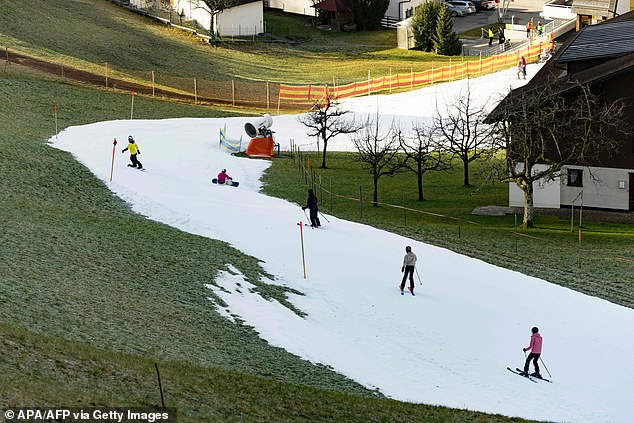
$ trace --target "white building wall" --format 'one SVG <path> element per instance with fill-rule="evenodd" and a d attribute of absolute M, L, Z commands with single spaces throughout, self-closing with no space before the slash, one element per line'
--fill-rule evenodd
<path fill-rule="evenodd" d="M 249 36 L 264 32 L 263 2 L 259 1 L 227 9 L 217 15 L 217 30 L 220 35 L 225 37 L 230 36 Z"/>
<path fill-rule="evenodd" d="M 411 0 L 407 1 L 397 0 L 391 0 L 386 11 L 385 16 L 390 17 L 399 18 L 403 21 L 406 17 L 405 11 L 410 8 L 414 8 L 427 0 Z M 400 14 L 398 13 L 400 9 Z M 437 0 L 430 0 L 435 1 Z"/>
<path fill-rule="evenodd" d="M 269 0 L 269 8 L 279 9 L 286 12 L 291 13 L 299 14 L 309 16 L 316 16 L 316 10 L 311 6 L 320 0 L 312 1 L 314 0 Z"/>
<path fill-rule="evenodd" d="M 552 181 L 547 183 L 541 182 L 533 182 L 534 195 L 533 199 L 535 208 L 560 208 L 560 194 L 561 190 L 560 185 L 560 178 L 558 177 Z M 515 183 L 509 183 L 509 207 L 524 207 L 524 192 L 519 189 Z M 546 165 L 536 165 L 534 169 L 535 174 L 540 170 L 546 168 Z M 521 163 L 517 168 L 521 168 Z"/>
<path fill-rule="evenodd" d="M 581 194 L 584 207 L 591 207 L 624 210 L 629 210 L 629 190 L 633 188 L 629 186 L 629 174 L 634 173 L 634 169 L 621 169 L 570 166 L 569 168 L 578 169 L 583 169 L 583 187 L 567 186 L 567 171 L 568 167 L 564 168 L 561 180 L 561 205 L 571 206 L 574 200 L 575 207 L 581 205 Z"/>

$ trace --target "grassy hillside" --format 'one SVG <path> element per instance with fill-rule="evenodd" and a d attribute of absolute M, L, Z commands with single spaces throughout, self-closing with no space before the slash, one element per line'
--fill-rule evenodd
<path fill-rule="evenodd" d="M 127 11 L 106 0 L 78 0 L 70 2 L 43 0 L 32 0 L 27 3 L 5 0 L 0 18 L 0 47 L 25 51 L 39 57 L 46 57 L 58 63 L 105 72 L 104 66 L 106 62 L 113 68 L 149 81 L 151 71 L 155 71 L 159 81 L 167 82 L 171 77 L 194 78 L 205 80 L 226 81 L 232 79 L 297 83 L 329 83 L 335 77 L 339 83 L 366 79 L 370 69 L 373 76 L 389 75 L 391 66 L 394 73 L 425 69 L 431 66 L 431 61 L 446 62 L 452 59 L 425 53 L 395 49 L 396 37 L 394 31 L 380 31 L 368 33 L 348 33 L 326 32 L 304 26 L 303 20 L 283 18 L 272 12 L 266 15 L 268 29 L 286 35 L 303 34 L 299 44 L 264 43 L 229 43 L 213 47 L 187 34 Z"/>

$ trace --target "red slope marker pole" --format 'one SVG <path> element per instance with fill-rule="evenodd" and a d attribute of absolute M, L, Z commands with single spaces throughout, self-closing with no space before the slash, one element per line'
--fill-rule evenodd
<path fill-rule="evenodd" d="M 299 223 L 300 231 L 300 235 L 302 254 L 302 261 L 303 265 L 304 279 L 308 278 L 307 277 L 306 273 L 305 256 L 304 244 L 303 233 L 303 223 L 301 220 Z"/>
<path fill-rule="evenodd" d="M 113 144 L 112 157 L 111 166 L 110 179 L 110 183 L 112 180 L 113 175 L 113 171 L 115 156 L 115 150 L 117 143 L 116 139 L 115 137 Z"/>

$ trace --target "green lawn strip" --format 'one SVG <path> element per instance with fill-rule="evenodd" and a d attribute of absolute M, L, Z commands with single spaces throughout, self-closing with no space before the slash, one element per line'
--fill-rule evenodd
<path fill-rule="evenodd" d="M 459 252 L 500 266 L 545 279 L 558 284 L 629 307 L 634 307 L 633 251 L 634 229 L 633 225 L 604 223 L 584 219 L 582 243 L 578 242 L 577 228 L 571 233 L 569 220 L 547 215 L 536 217 L 536 228 L 527 231 L 517 228 L 514 221 L 521 223 L 523 215 L 494 217 L 471 215 L 475 206 L 508 205 L 508 187 L 504 184 L 484 184 L 485 163 L 475 162 L 471 166 L 473 188 L 462 188 L 462 168 L 459 162 L 452 172 L 431 172 L 424 175 L 424 189 L 426 201 L 418 202 L 415 174 L 408 172 L 392 177 L 382 177 L 379 183 L 379 201 L 385 204 L 377 208 L 371 207 L 372 184 L 370 175 L 361 170 L 352 153 L 328 153 L 327 169 L 316 168 L 315 172 L 317 180 L 321 179 L 323 187 L 328 191 L 331 183 L 333 192 L 358 200 L 344 199 L 334 196 L 332 200 L 332 213 L 341 218 L 361 222 Z M 272 162 L 263 179 L 265 192 L 301 204 L 305 202 L 307 186 L 293 159 L 279 159 Z M 323 213 L 330 212 L 330 195 L 317 188 L 316 194 L 320 199 L 320 209 Z M 316 153 L 303 153 L 304 161 L 310 158 L 312 165 L 322 162 Z M 388 206 L 389 204 L 442 215 L 441 217 Z M 360 212 L 359 195 L 360 187 L 363 194 L 363 207 Z M 424 272 L 425 257 L 420 262 Z"/>
<path fill-rule="evenodd" d="M 179 422 L 226 421 L 338 421 L 361 422 L 523 422 L 527 420 L 462 410 L 453 410 L 442 407 L 409 404 L 391 400 L 355 396 L 281 382 L 228 370 L 160 360 L 159 366 L 166 407 L 177 408 Z M 161 403 L 154 361 L 138 355 L 117 353 L 9 327 L 0 323 L 0 408 L 24 406 L 45 407 L 159 407 Z"/>

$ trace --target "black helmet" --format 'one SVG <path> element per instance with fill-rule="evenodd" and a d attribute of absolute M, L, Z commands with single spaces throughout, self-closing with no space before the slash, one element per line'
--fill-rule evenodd
<path fill-rule="evenodd" d="M 222 169 L 223 174 L 225 171 L 226 173 L 226 169 Z"/>
<path fill-rule="evenodd" d="M 540 330 L 536 327 L 533 327 L 532 329 L 532 333 L 536 333 Z"/>
<path fill-rule="evenodd" d="M 406 246 L 406 252 L 409 252 L 407 253 L 411 252 L 411 247 L 410 246 Z"/>
<path fill-rule="evenodd" d="M 128 137 L 128 141 L 130 142 L 133 142 L 134 140 L 132 136 L 131 135 Z"/>

